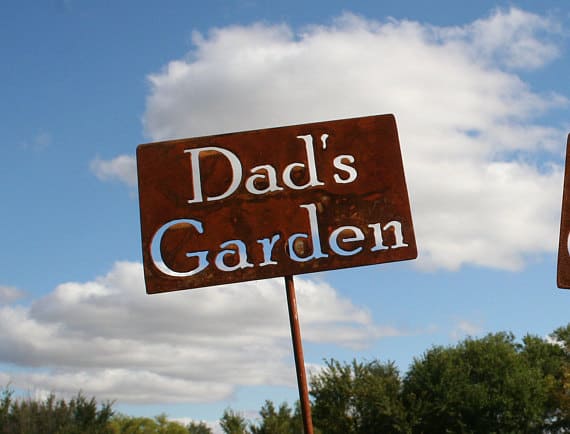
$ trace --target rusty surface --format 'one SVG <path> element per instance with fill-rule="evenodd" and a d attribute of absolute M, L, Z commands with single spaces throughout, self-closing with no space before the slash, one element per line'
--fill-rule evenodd
<path fill-rule="evenodd" d="M 558 255 L 557 280 L 557 285 L 561 288 L 570 289 L 570 203 L 570 134 L 567 140 L 565 171 L 563 194 L 561 218 Z"/>
<path fill-rule="evenodd" d="M 299 321 L 294 282 L 293 276 L 285 276 L 285 283 L 289 317 L 294 355 L 297 377 L 304 431 L 305 434 L 313 434 L 313 428 L 310 401 L 305 368 L 301 334 Z"/>
<path fill-rule="evenodd" d="M 284 127 L 139 145 L 137 155 L 143 258 L 147 293 L 155 293 L 243 281 L 411 259 L 417 256 L 416 245 L 395 120 L 391 114 Z M 205 147 L 221 148 L 233 152 L 238 158 L 243 171 L 242 179 L 234 193 L 220 200 L 207 200 L 224 194 L 235 178 L 229 159 L 216 152 L 199 153 L 200 181 L 204 201 L 196 202 L 194 183 L 196 171 L 191 159 L 191 150 Z M 170 225 L 161 238 L 160 255 L 151 256 L 151 245 L 158 245 L 158 230 L 167 223 L 189 218 L 202 224 L 203 234 L 185 222 Z M 245 249 L 247 265 L 232 271 L 224 271 L 215 265 L 216 256 L 220 257 L 227 268 L 238 267 L 240 263 L 237 243 L 221 244 L 239 239 Z M 182 275 L 196 269 L 200 260 L 187 254 L 206 250 L 208 267 L 190 277 Z M 297 257 L 323 256 L 302 262 L 292 259 L 288 246 L 290 236 L 300 233 L 305 234 L 291 243 Z M 301 190 L 288 187 L 283 180 L 285 168 L 293 163 L 287 175 L 294 185 L 301 186 L 317 179 L 318 184 Z M 361 240 L 353 228 L 335 231 L 338 246 L 336 251 L 330 245 L 331 234 L 341 226 L 357 227 L 365 239 Z M 307 143 L 299 136 L 309 136 L 313 139 L 314 168 L 312 172 Z M 349 170 L 341 170 L 335 158 L 357 171 L 357 176 L 351 183 Z M 317 237 L 311 235 L 310 208 L 317 220 Z M 263 246 L 276 236 L 269 262 Z M 393 221 L 400 222 L 403 239 L 398 245 L 397 227 L 385 225 Z M 280 189 L 263 194 L 252 194 L 251 189 L 262 191 L 275 184 Z M 167 275 L 160 267 L 160 262 L 179 275 Z M 386 247 L 378 249 L 378 231 Z M 269 165 L 275 169 L 275 180 L 271 179 Z M 351 255 L 338 254 L 343 252 L 358 252 Z M 256 175 L 248 184 L 247 178 Z M 352 164 L 346 156 L 353 156 Z"/>

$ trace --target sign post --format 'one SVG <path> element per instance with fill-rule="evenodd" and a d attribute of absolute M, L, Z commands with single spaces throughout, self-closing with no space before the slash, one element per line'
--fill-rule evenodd
<path fill-rule="evenodd" d="M 313 434 L 313 430 L 310 404 L 302 344 L 295 290 L 293 276 L 285 276 L 285 283 L 289 317 L 297 376 L 297 380 L 299 392 L 301 409 L 305 434 Z"/>
<path fill-rule="evenodd" d="M 558 253 L 557 276 L 557 284 L 559 288 L 570 289 L 570 134 L 568 135 L 567 144 L 564 181 L 561 218 Z"/>
<path fill-rule="evenodd" d="M 149 294 L 276 277 L 285 277 L 288 304 L 297 373 L 306 434 L 313 433 L 293 278 L 298 274 L 412 259 L 418 257 L 395 119 L 393 115 L 373 116 L 177 140 L 141 145 L 137 148 L 137 160 L 143 260 L 146 288 Z"/>

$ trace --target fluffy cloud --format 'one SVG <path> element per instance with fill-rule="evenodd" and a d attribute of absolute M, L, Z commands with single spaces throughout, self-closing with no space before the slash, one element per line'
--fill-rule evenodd
<path fill-rule="evenodd" d="M 162 71 L 149 77 L 151 88 L 143 124 L 150 139 L 159 140 L 382 113 L 396 113 L 420 252 L 419 265 L 428 268 L 457 269 L 465 264 L 515 270 L 523 267 L 527 259 L 556 249 L 562 181 L 561 152 L 566 132 L 539 122 L 548 111 L 568 105 L 566 97 L 555 93 L 541 94 L 534 92 L 515 71 L 540 68 L 560 53 L 553 40 L 561 35 L 560 26 L 551 19 L 512 8 L 460 27 L 437 27 L 406 21 L 377 22 L 346 14 L 330 26 L 314 26 L 297 33 L 284 25 L 274 26 L 259 24 L 214 29 L 206 36 L 194 34 L 194 50 L 184 59 L 171 61 Z M 134 164 L 119 166 L 115 160 L 109 162 L 124 179 L 136 179 Z"/>
<path fill-rule="evenodd" d="M 295 379 L 284 286 L 280 279 L 244 283 L 183 292 L 149 296 L 145 295 L 141 264 L 120 262 L 107 275 L 91 282 L 61 284 L 46 296 L 33 302 L 30 306 L 4 306 L 0 308 L 0 363 L 18 366 L 17 372 L 0 372 L 0 377 L 25 390 L 48 391 L 71 395 L 79 390 L 98 397 L 136 403 L 153 402 L 213 401 L 226 398 L 240 385 L 294 385 Z M 298 278 L 296 284 L 304 342 L 330 343 L 352 347 L 366 345 L 383 336 L 402 334 L 397 330 L 377 326 L 367 311 L 341 297 L 327 283 Z"/>
<path fill-rule="evenodd" d="M 24 297 L 24 293 L 16 288 L 11 286 L 4 286 L 0 285 L 0 304 L 9 303 L 13 302 L 20 299 Z"/>
<path fill-rule="evenodd" d="M 136 161 L 134 157 L 129 155 L 122 155 L 110 160 L 104 160 L 97 158 L 90 163 L 90 170 L 101 180 L 112 180 L 116 179 L 123 182 L 132 187 L 137 184 Z"/>
<path fill-rule="evenodd" d="M 472 24 L 462 27 L 436 29 L 447 41 L 458 41 L 460 48 L 467 48 L 474 57 L 509 67 L 516 68 L 534 69 L 555 58 L 559 53 L 558 49 L 549 39 L 538 39 L 537 34 L 542 33 L 541 38 L 546 38 L 560 33 L 561 29 L 560 25 L 552 20 L 512 8 L 506 13 L 497 13 L 486 19 L 477 20 Z"/>

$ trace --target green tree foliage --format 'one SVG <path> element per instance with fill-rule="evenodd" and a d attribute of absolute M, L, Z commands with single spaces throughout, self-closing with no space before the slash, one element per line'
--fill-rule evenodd
<path fill-rule="evenodd" d="M 551 345 L 535 337 L 536 346 L 543 349 L 540 352 L 536 350 L 530 354 L 537 360 L 541 361 L 541 367 L 546 379 L 550 381 L 549 420 L 551 432 L 570 432 L 570 324 L 555 330 L 550 337 L 550 342 L 555 344 Z M 525 342 L 525 349 L 530 346 Z M 546 350 L 541 346 L 547 346 Z"/>
<path fill-rule="evenodd" d="M 384 364 L 377 361 L 362 363 L 354 361 L 350 364 L 329 360 L 322 371 L 311 378 L 311 394 L 313 398 L 313 419 L 315 426 L 327 434 L 346 433 L 486 433 L 570 433 L 570 325 L 556 330 L 549 340 L 529 335 L 517 342 L 512 334 L 504 333 L 491 334 L 479 339 L 468 338 L 451 347 L 434 347 L 415 360 L 402 381 L 393 363 Z"/>
<path fill-rule="evenodd" d="M 57 401 L 53 394 L 43 401 L 28 399 L 13 399 L 13 392 L 6 387 L 2 392 L 0 402 L 0 432 L 4 434 L 18 433 L 29 434 L 35 433 L 56 434 L 107 434 L 113 432 L 110 421 L 113 414 L 111 403 L 105 403 L 99 407 L 94 397 L 89 400 L 80 393 L 75 397 L 68 401 L 61 399 Z"/>
<path fill-rule="evenodd" d="M 208 425 L 203 422 L 192 422 L 187 426 L 187 430 L 189 434 L 213 434 L 212 430 Z"/>
<path fill-rule="evenodd" d="M 247 425 L 247 421 L 241 414 L 230 409 L 226 409 L 223 414 L 221 418 L 219 423 L 224 433 L 229 434 L 248 434 Z"/>
<path fill-rule="evenodd" d="M 570 427 L 568 393 L 567 380 L 567 368 L 569 366 L 570 359 L 563 345 L 554 344 L 545 340 L 535 336 L 528 335 L 523 338 L 520 354 L 532 366 L 538 368 L 546 389 L 547 397 L 544 410 L 544 424 L 543 426 L 544 432 L 558 432 Z M 557 340 L 559 339 L 553 336 Z"/>
<path fill-rule="evenodd" d="M 109 431 L 114 434 L 160 434 L 188 434 L 189 429 L 178 422 L 174 421 L 169 421 L 164 413 L 153 418 L 143 417 L 134 417 L 123 415 L 116 415 L 111 422 L 112 431 Z"/>
<path fill-rule="evenodd" d="M 441 432 L 466 433 L 543 433 L 549 410 L 550 387 L 541 368 L 547 364 L 535 350 L 539 353 L 546 349 L 536 347 L 536 342 L 531 342 L 531 348 L 525 353 L 523 346 L 515 344 L 513 334 L 500 333 L 489 335 L 481 339 L 467 339 L 451 348 L 434 347 L 414 362 L 404 380 L 403 399 L 406 405 L 413 433 Z"/>
<path fill-rule="evenodd" d="M 259 412 L 261 420 L 259 425 L 250 425 L 250 434 L 303 434 L 302 423 L 299 406 L 294 413 L 287 403 L 282 403 L 276 411 L 273 401 L 267 400 Z"/>
<path fill-rule="evenodd" d="M 314 424 L 324 433 L 331 434 L 344 434 L 357 433 L 368 434 L 400 432 L 406 432 L 406 413 L 400 398 L 401 382 L 399 373 L 392 362 L 384 364 L 378 361 L 363 363 L 354 361 L 350 364 L 342 363 L 330 359 L 323 370 L 311 378 L 311 394 L 313 398 L 313 407 L 312 411 Z"/>
<path fill-rule="evenodd" d="M 147 417 L 133 417 L 125 415 L 118 415 L 113 418 L 112 423 L 113 433 L 122 434 L 149 434 L 158 432 L 158 426 L 155 420 Z"/>

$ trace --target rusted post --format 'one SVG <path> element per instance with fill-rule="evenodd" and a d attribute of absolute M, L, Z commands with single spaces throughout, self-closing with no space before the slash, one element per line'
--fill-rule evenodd
<path fill-rule="evenodd" d="M 313 434 L 313 429 L 309 396 L 305 368 L 300 328 L 299 324 L 297 306 L 293 276 L 285 276 L 285 282 L 289 315 L 293 346 L 297 377 L 303 421 L 304 431 L 305 434 Z"/>

